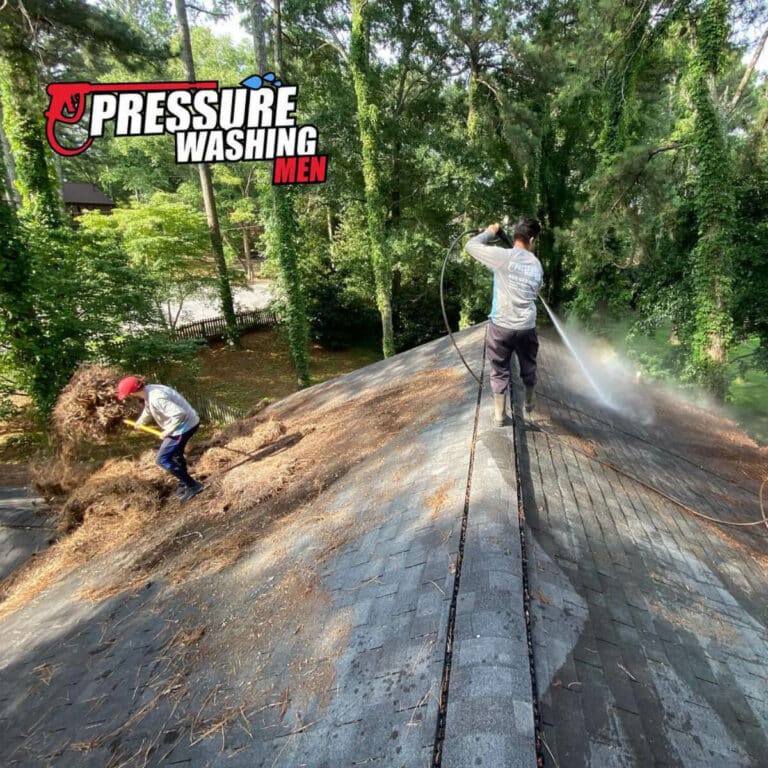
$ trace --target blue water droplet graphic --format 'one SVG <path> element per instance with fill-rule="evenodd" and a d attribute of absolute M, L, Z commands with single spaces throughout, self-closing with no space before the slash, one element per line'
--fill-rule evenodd
<path fill-rule="evenodd" d="M 262 77 L 258 75 L 252 75 L 241 82 L 241 85 L 253 89 L 258 89 L 262 87 L 263 83 Z"/>

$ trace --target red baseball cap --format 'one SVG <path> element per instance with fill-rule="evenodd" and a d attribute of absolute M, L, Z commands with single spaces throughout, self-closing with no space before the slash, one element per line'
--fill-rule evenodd
<path fill-rule="evenodd" d="M 120 380 L 117 386 L 117 392 L 116 396 L 119 401 L 123 400 L 129 395 L 142 389 L 144 385 L 144 380 L 138 377 L 130 376 Z"/>

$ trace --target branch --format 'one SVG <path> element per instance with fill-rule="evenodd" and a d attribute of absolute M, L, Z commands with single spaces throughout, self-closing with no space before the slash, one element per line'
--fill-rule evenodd
<path fill-rule="evenodd" d="M 211 11 L 197 6 L 191 3 L 187 2 L 185 4 L 187 8 L 200 13 L 219 18 L 228 18 L 230 14 L 225 12 Z"/>
<path fill-rule="evenodd" d="M 335 50 L 339 53 L 342 58 L 343 62 L 348 62 L 347 56 L 345 51 L 338 45 L 328 40 L 317 33 L 315 34 L 318 38 L 323 41 L 321 45 L 315 50 L 319 50 L 318 51 L 327 46 Z"/>
<path fill-rule="evenodd" d="M 758 349 L 754 351 L 738 357 L 732 358 L 728 363 L 732 363 L 752 357 L 753 357 L 763 350 Z"/>
<path fill-rule="evenodd" d="M 766 27 L 754 52 L 748 68 L 746 70 L 728 107 L 730 111 L 734 110 L 742 96 L 745 89 L 756 67 L 757 63 L 768 40 L 768 27 Z"/>
<path fill-rule="evenodd" d="M 179 321 L 185 299 L 181 298 L 179 301 L 179 305 L 172 322 L 172 328 L 175 329 Z M 170 312 L 169 314 L 169 320 L 170 318 Z"/>
<path fill-rule="evenodd" d="M 648 163 L 656 156 L 664 152 L 686 148 L 692 146 L 689 144 L 672 144 L 648 151 L 648 156 L 645 164 L 636 174 L 624 191 L 619 196 L 611 207 L 611 213 L 613 213 L 622 201 L 639 180 L 642 176 Z"/>
<path fill-rule="evenodd" d="M 486 86 L 494 95 L 500 106 L 504 107 L 504 103 L 500 94 L 498 90 L 482 77 L 477 76 L 477 82 L 482 84 Z"/>
<path fill-rule="evenodd" d="M 255 167 L 252 167 L 248 174 L 244 189 L 242 189 L 243 197 L 248 197 L 251 184 L 255 171 Z"/>
<path fill-rule="evenodd" d="M 667 146 L 661 147 L 654 150 L 650 150 L 648 153 L 648 159 L 649 161 L 658 154 L 669 151 L 673 151 L 678 149 L 687 148 L 693 145 L 689 144 L 672 144 Z"/>

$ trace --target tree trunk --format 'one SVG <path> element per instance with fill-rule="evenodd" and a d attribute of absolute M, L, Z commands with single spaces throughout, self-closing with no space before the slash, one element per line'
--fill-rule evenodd
<path fill-rule="evenodd" d="M 710 83 L 719 73 L 728 38 L 728 18 L 730 9 L 728 0 L 707 0 L 698 23 L 696 46 L 692 61 L 691 97 L 695 112 L 693 129 L 696 167 L 694 205 L 699 227 L 699 238 L 692 255 L 692 271 L 695 314 L 692 347 L 693 362 L 701 382 L 719 399 L 724 399 L 728 386 L 726 367 L 728 351 L 732 342 L 733 265 L 732 226 L 735 201 L 730 170 L 731 165 L 722 118 L 711 94 Z"/>
<path fill-rule="evenodd" d="M 262 0 L 252 0 L 252 32 L 254 48 L 254 55 L 259 74 L 263 74 L 267 72 L 267 61 L 265 40 L 264 19 L 264 9 L 262 4 Z"/>
<path fill-rule="evenodd" d="M 42 224 L 55 227 L 63 222 L 63 207 L 55 174 L 45 137 L 45 126 L 37 66 L 23 21 L 14 24 L 13 11 L 7 7 L 3 12 L 6 16 L 0 19 L 0 99 L 3 104 L 3 129 L 15 162 L 14 174 L 16 186 L 21 197 L 22 209 Z"/>
<path fill-rule="evenodd" d="M 329 253 L 332 265 L 335 267 L 335 242 L 334 238 L 335 232 L 335 219 L 332 207 L 329 203 L 326 207 L 326 222 L 327 228 Z"/>
<path fill-rule="evenodd" d="M 395 353 L 391 304 L 392 288 L 392 269 L 386 247 L 385 218 L 385 206 L 381 188 L 381 180 L 377 157 L 378 108 L 370 95 L 369 74 L 369 22 L 367 16 L 367 0 L 352 0 L 351 5 L 352 12 L 349 63 L 356 94 L 358 122 L 362 148 L 363 172 L 365 187 L 367 229 L 375 282 L 376 300 L 382 323 L 382 345 L 384 357 L 390 357 Z"/>
<path fill-rule="evenodd" d="M 290 352 L 297 374 L 299 385 L 303 387 L 310 385 L 309 358 L 308 348 L 309 342 L 309 326 L 303 289 L 300 276 L 296 243 L 296 218 L 293 192 L 289 187 L 272 185 L 271 190 L 271 201 L 272 205 L 271 220 L 272 235 L 270 242 L 278 264 L 286 302 L 286 322 Z M 274 2 L 274 45 L 275 69 L 284 82 L 286 78 L 286 68 L 282 56 L 282 17 L 280 0 Z"/>
<path fill-rule="evenodd" d="M 250 281 L 253 276 L 253 272 L 251 256 L 251 252 L 250 233 L 247 225 L 244 225 L 242 232 L 243 249 L 244 257 L 244 265 L 247 279 Z"/>
<path fill-rule="evenodd" d="M 15 166 L 9 143 L 3 129 L 3 114 L 2 105 L 0 102 L 0 151 L 2 155 L 0 162 L 4 164 L 5 169 L 3 178 L 0 181 L 0 186 L 6 190 L 7 199 L 12 201 L 19 205 L 21 201 L 14 184 L 15 176 Z"/>
<path fill-rule="evenodd" d="M 213 253 L 218 273 L 219 293 L 226 326 L 227 341 L 230 346 L 239 346 L 239 330 L 237 326 L 231 289 L 224 252 L 210 168 L 209 164 L 199 163 L 198 168 L 201 188 Z M 174 0 L 181 38 L 181 50 L 187 79 L 191 82 L 196 81 L 190 34 L 185 4 L 184 0 Z"/>

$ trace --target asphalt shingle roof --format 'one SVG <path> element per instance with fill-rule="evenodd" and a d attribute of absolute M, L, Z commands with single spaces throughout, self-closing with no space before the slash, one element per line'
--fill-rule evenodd
<path fill-rule="evenodd" d="M 426 426 L 408 429 L 346 473 L 278 530 L 279 563 L 259 539 L 245 558 L 219 574 L 202 574 L 180 589 L 153 582 L 92 605 L 75 596 L 89 574 L 75 572 L 0 623 L 4 641 L 0 654 L 0 765 L 144 765 L 342 768 L 348 766 L 536 766 L 609 768 L 613 766 L 760 766 L 768 753 L 765 535 L 757 531 L 723 530 L 691 516 L 668 496 L 714 517 L 750 518 L 756 515 L 756 483 L 723 475 L 715 460 L 689 459 L 683 434 L 674 445 L 654 424 L 642 424 L 599 407 L 586 397 L 561 346 L 544 337 L 540 355 L 539 405 L 533 420 L 523 418 L 519 385 L 514 392 L 514 420 L 505 429 L 494 428 L 488 386 L 480 392 L 469 375 Z M 295 395 L 326 402 L 403 379 L 420 370 L 450 366 L 463 371 L 448 341 L 440 340 Z M 295 620 L 283 617 L 273 590 L 288 577 L 301 586 L 301 619 L 314 627 L 309 639 Z M 307 536 L 309 519 L 322 514 L 358 531 L 333 546 Z M 458 334 L 463 351 L 476 372 L 484 368 L 483 326 Z M 232 642 L 197 652 L 203 627 L 208 641 L 226 624 Z"/>

